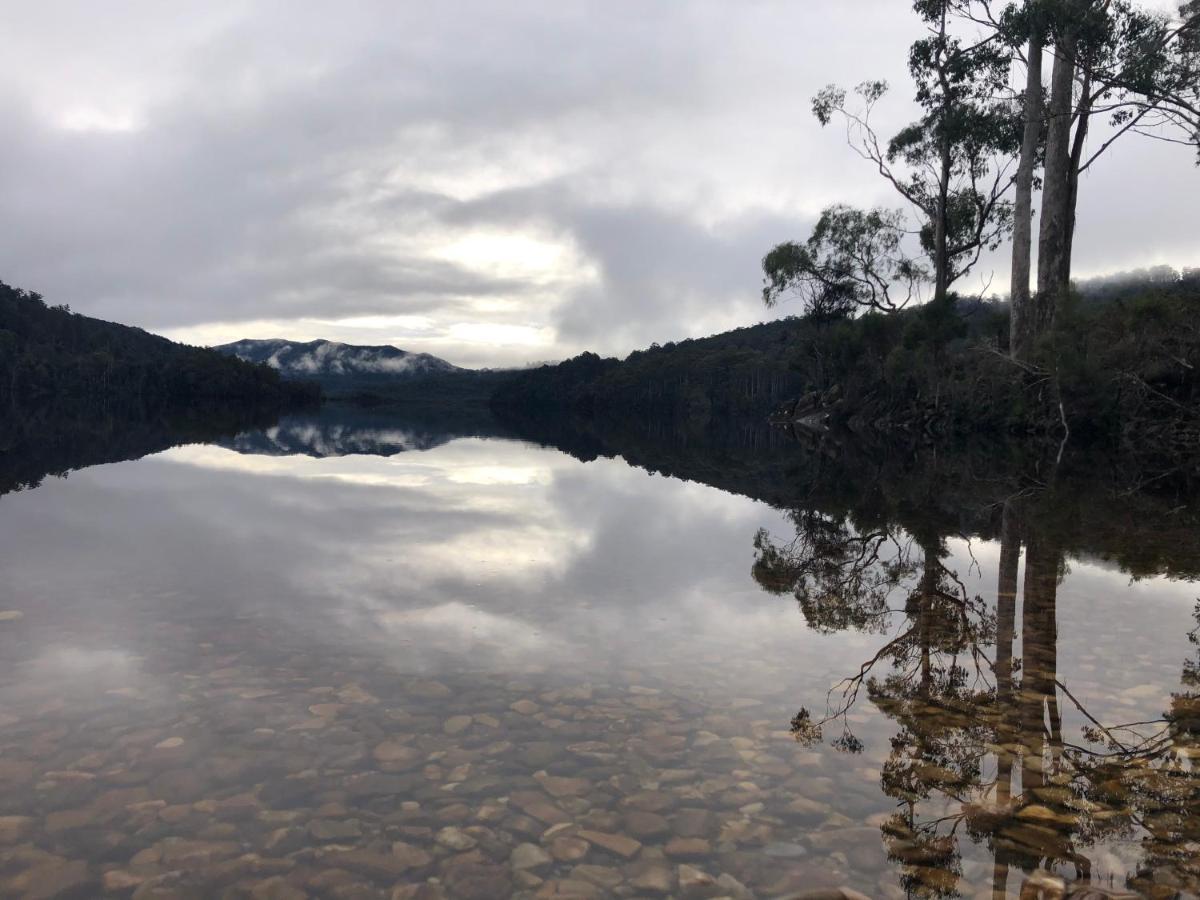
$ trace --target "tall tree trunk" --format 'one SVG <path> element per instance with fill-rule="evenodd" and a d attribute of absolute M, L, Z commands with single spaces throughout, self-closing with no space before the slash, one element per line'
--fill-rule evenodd
<path fill-rule="evenodd" d="M 996 732 L 992 739 L 997 747 L 996 805 L 1003 811 L 1011 804 L 1014 755 L 1007 747 L 1013 743 L 1015 720 L 1013 678 L 1013 648 L 1015 633 L 1016 599 L 1021 548 L 1019 520 L 1014 506 L 1006 501 L 1003 511 L 997 593 L 996 620 L 997 633 L 996 652 Z M 993 897 L 999 900 L 1007 896 L 1008 865 L 999 859 L 1000 847 L 993 846 Z"/>
<path fill-rule="evenodd" d="M 1065 293 L 1069 289 L 1076 219 L 1079 177 L 1089 126 L 1093 103 L 1091 98 L 1092 82 L 1090 72 L 1085 72 L 1082 82 L 1081 98 L 1076 110 L 1076 122 L 1071 151 L 1068 181 L 1068 204 L 1069 216 L 1064 265 L 1060 275 L 1062 282 L 1059 289 Z"/>
<path fill-rule="evenodd" d="M 1044 768 L 1047 757 L 1053 760 L 1062 738 L 1057 702 L 1057 629 L 1056 600 L 1058 572 L 1061 556 L 1057 546 L 1043 534 L 1032 530 L 1026 537 L 1026 563 L 1022 626 L 1022 743 L 1029 747 L 1042 749 L 1039 754 L 1026 756 L 1022 782 L 1023 791 L 1046 785 L 1049 774 Z"/>
<path fill-rule="evenodd" d="M 941 173 L 939 186 L 938 213 L 935 225 L 935 288 L 934 301 L 945 302 L 948 296 L 949 270 L 947 227 L 947 214 L 951 162 L 948 138 L 943 138 L 941 152 Z"/>
<path fill-rule="evenodd" d="M 1033 183 L 1043 119 L 1042 72 L 1043 41 L 1040 23 L 1035 13 L 1031 18 L 1030 34 L 1027 53 L 1027 80 L 1024 103 L 1024 129 L 1015 187 L 1013 245 L 1011 276 L 1010 354 L 1017 361 L 1026 361 L 1029 357 L 1035 340 L 1037 318 L 1031 305 L 1032 205 Z"/>
<path fill-rule="evenodd" d="M 1021 549 L 1019 524 L 1016 511 L 1010 502 L 1006 502 L 1003 511 L 997 593 L 997 643 L 996 658 L 997 702 L 1003 715 L 1007 715 L 1013 696 L 1012 674 L 1013 668 L 1013 646 L 1015 631 L 1016 596 Z"/>
<path fill-rule="evenodd" d="M 1061 34 L 1055 48 L 1048 109 L 1048 121 L 1040 224 L 1036 311 L 1034 329 L 1039 334 L 1051 327 L 1057 307 L 1069 283 L 1070 272 L 1071 192 L 1071 167 L 1073 103 L 1076 40 L 1069 24 Z"/>
<path fill-rule="evenodd" d="M 920 696 L 926 700 L 930 697 L 933 686 L 933 665 L 934 617 L 933 600 L 936 594 L 941 567 L 938 544 L 932 541 L 921 542 L 924 557 L 922 574 L 918 589 L 919 601 L 917 622 L 920 647 Z"/>
<path fill-rule="evenodd" d="M 941 303 L 947 299 L 950 279 L 950 264 L 948 250 L 948 204 L 952 162 L 949 125 L 951 98 L 946 52 L 947 44 L 947 8 L 943 3 L 939 36 L 940 41 L 937 59 L 938 75 L 942 97 L 940 115 L 937 123 L 939 147 L 939 181 L 936 217 L 934 225 L 935 302 Z"/>

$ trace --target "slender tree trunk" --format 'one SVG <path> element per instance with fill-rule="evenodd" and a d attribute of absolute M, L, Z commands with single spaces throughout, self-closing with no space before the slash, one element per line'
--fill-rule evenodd
<path fill-rule="evenodd" d="M 1017 584 L 1021 549 L 1019 525 L 1016 512 L 1011 503 L 1006 502 L 1003 511 L 997 593 L 997 643 L 996 660 L 997 700 L 1003 714 L 1008 714 L 1013 695 L 1012 674 Z"/>
<path fill-rule="evenodd" d="M 1030 355 L 1036 334 L 1036 316 L 1031 307 L 1032 203 L 1034 175 L 1043 121 L 1042 72 L 1043 43 L 1040 23 L 1035 18 L 1031 25 L 1027 54 L 1028 62 L 1024 106 L 1024 129 L 1015 187 L 1013 245 L 1011 276 L 1010 354 L 1015 360 L 1026 361 Z"/>
<path fill-rule="evenodd" d="M 1005 503 L 1003 512 L 997 593 L 996 701 L 998 709 L 996 732 L 992 739 L 997 747 L 996 806 L 1004 810 L 1011 804 L 1014 755 L 1007 748 L 1014 740 L 1013 644 L 1015 635 L 1016 599 L 1021 548 L 1019 523 L 1016 511 L 1011 503 Z M 1000 860 L 999 842 L 993 842 L 993 897 L 999 900 L 1007 896 L 1008 864 Z"/>
<path fill-rule="evenodd" d="M 935 225 L 935 290 L 934 301 L 945 302 L 948 296 L 949 274 L 949 265 L 947 241 L 947 215 L 950 169 L 950 152 L 947 139 L 943 137 L 941 153 L 941 174 L 939 188 L 938 213 Z"/>
<path fill-rule="evenodd" d="M 1022 790 L 1046 785 L 1050 773 L 1045 770 L 1046 757 L 1054 759 L 1061 739 L 1061 724 L 1059 720 L 1056 693 L 1057 663 L 1057 626 L 1056 605 L 1057 583 L 1060 554 L 1054 543 L 1041 534 L 1034 532 L 1027 536 L 1024 598 L 1022 614 L 1022 695 L 1023 699 L 1022 744 L 1043 749 L 1036 757 L 1026 757 Z"/>
<path fill-rule="evenodd" d="M 938 55 L 938 75 L 942 96 L 940 120 L 937 124 L 939 145 L 939 184 L 936 216 L 934 226 L 935 288 L 934 301 L 940 303 L 946 300 L 948 293 L 949 278 L 948 237 L 947 233 L 949 188 L 952 164 L 949 125 L 949 118 L 951 99 L 946 57 L 947 9 L 943 3 L 939 36 L 940 40 Z"/>
<path fill-rule="evenodd" d="M 921 672 L 920 695 L 923 699 L 929 699 L 933 685 L 932 652 L 934 620 L 933 599 L 936 594 L 941 564 L 936 543 L 929 542 L 922 544 L 924 563 L 919 589 L 918 631 L 920 646 L 920 668 Z"/>
<path fill-rule="evenodd" d="M 1071 140 L 1076 41 L 1068 26 L 1060 36 L 1055 48 L 1048 109 L 1048 121 L 1040 225 L 1036 312 L 1034 332 L 1040 334 L 1052 326 L 1056 309 L 1069 282 L 1070 265 L 1069 261 L 1071 220 Z"/>
<path fill-rule="evenodd" d="M 1076 219 L 1079 177 L 1089 126 L 1092 107 L 1091 93 L 1092 83 L 1090 74 L 1085 73 L 1081 91 L 1081 98 L 1076 110 L 1076 122 L 1071 152 L 1068 182 L 1068 205 L 1069 217 L 1064 264 L 1060 276 L 1062 280 L 1060 290 L 1064 293 L 1069 290 Z"/>

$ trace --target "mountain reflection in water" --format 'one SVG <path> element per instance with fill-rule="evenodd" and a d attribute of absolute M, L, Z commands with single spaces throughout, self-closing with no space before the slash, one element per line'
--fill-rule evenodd
<path fill-rule="evenodd" d="M 15 422 L 0 453 L 1 490 L 24 489 L 0 498 L 0 560 L 8 583 L 0 608 L 0 894 L 16 896 L 260 897 L 785 896 L 855 890 L 873 896 L 1183 895 L 1200 892 L 1200 817 L 1194 773 L 1198 664 L 1193 617 L 1200 511 L 1188 473 L 1150 473 L 1126 462 L 1051 463 L 941 447 L 912 452 L 819 443 L 753 423 L 680 429 L 668 423 L 505 422 L 463 415 L 452 421 L 334 408 L 273 423 Z M 87 468 L 61 483 L 45 475 L 153 453 L 147 460 Z"/>

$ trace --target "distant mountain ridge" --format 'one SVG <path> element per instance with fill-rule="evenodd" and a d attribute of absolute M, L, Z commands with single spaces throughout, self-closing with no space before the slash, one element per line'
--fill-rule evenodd
<path fill-rule="evenodd" d="M 266 364 L 287 377 L 314 379 L 366 378 L 402 379 L 465 371 L 444 360 L 426 353 L 413 353 L 388 345 L 368 346 L 347 344 L 325 340 L 302 342 L 279 339 L 248 339 L 213 347 L 218 352 L 250 362 Z"/>

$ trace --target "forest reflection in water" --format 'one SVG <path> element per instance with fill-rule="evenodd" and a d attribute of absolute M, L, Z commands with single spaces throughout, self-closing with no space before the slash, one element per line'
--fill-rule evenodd
<path fill-rule="evenodd" d="M 909 534 L 885 523 L 871 530 L 814 509 L 794 510 L 795 536 L 778 543 L 764 530 L 756 536 L 755 578 L 768 592 L 794 595 L 810 628 L 827 633 L 851 630 L 880 635 L 879 648 L 828 692 L 823 709 L 800 708 L 791 725 L 797 740 L 810 745 L 826 740 L 847 755 L 863 751 L 849 719 L 857 703 L 867 701 L 895 723 L 889 753 L 881 767 L 880 787 L 897 809 L 878 825 L 889 859 L 901 865 L 901 885 L 917 895 L 957 896 L 963 889 L 961 853 L 964 840 L 988 847 L 993 860 L 992 887 L 997 897 L 1017 884 L 1022 894 L 1051 895 L 1093 884 L 1161 897 L 1200 891 L 1200 780 L 1192 762 L 1200 756 L 1200 665 L 1195 658 L 1183 660 L 1179 683 L 1165 710 L 1086 702 L 1073 681 L 1091 681 L 1090 674 L 1060 671 L 1057 590 L 1068 569 L 1056 499 L 1034 492 L 1002 501 L 993 599 L 973 592 L 946 562 L 945 536 L 925 529 Z M 1114 844 L 1136 847 L 1137 857 L 1116 855 Z M 1157 694 L 1151 686 L 1131 686 L 1133 696 Z M 1186 560 L 1195 550 L 1181 546 Z M 1197 644 L 1196 629 L 1186 639 Z"/>
<path fill-rule="evenodd" d="M 0 499 L 0 562 L 9 580 L 0 623 L 0 783 L 0 887 L 22 897 L 55 872 L 68 872 L 64 896 L 411 896 L 766 896 L 855 890 L 872 896 L 1185 895 L 1200 888 L 1200 811 L 1192 768 L 1198 687 L 1189 583 L 1200 573 L 1195 492 L 1186 472 L 1153 479 L 1129 465 L 1056 466 L 933 447 L 914 456 L 806 442 L 753 425 L 703 432 L 639 425 L 406 420 L 388 413 L 333 409 L 258 426 L 25 426 L 1 460 L 7 483 L 31 489 L 49 473 L 156 452 L 177 440 L 209 440 Z"/>

